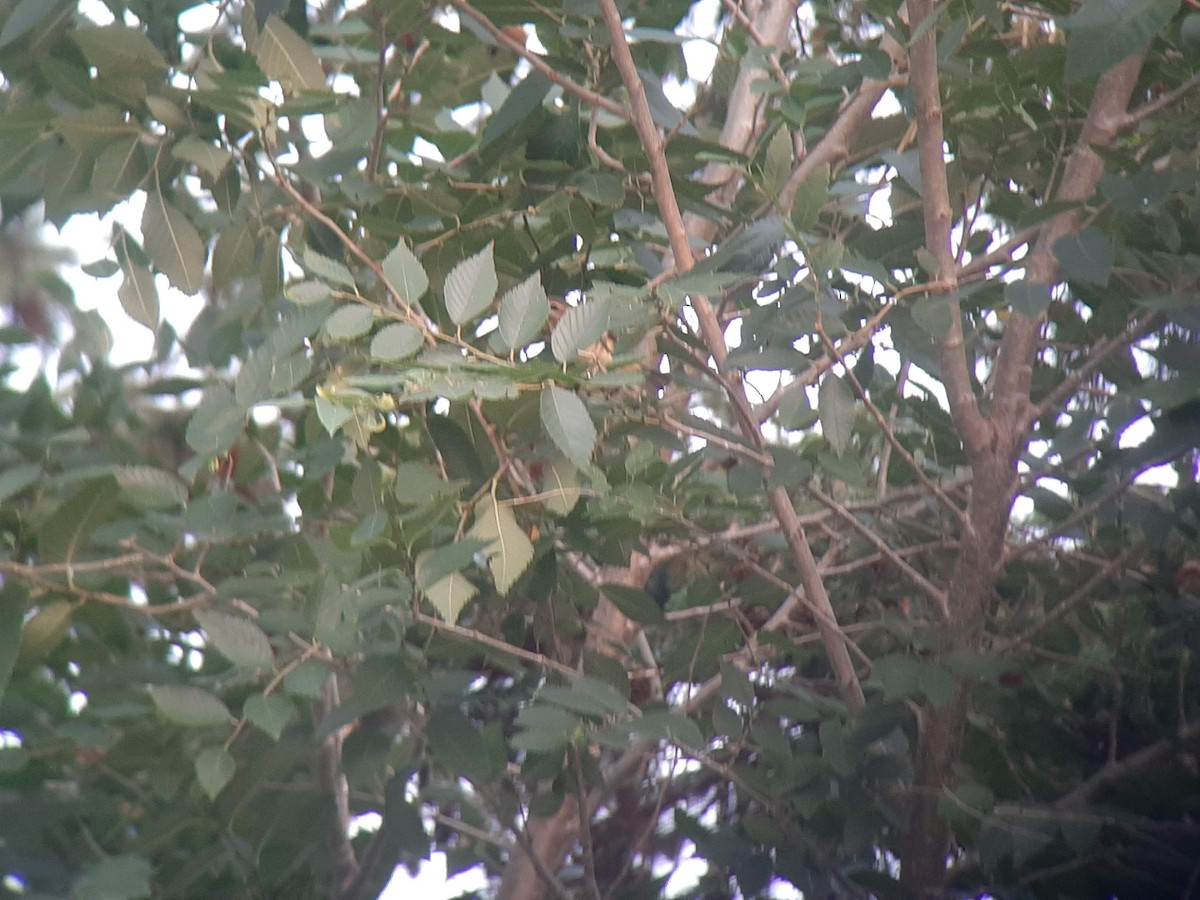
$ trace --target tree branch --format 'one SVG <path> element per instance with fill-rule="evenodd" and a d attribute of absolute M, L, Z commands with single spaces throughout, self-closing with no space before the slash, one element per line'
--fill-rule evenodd
<path fill-rule="evenodd" d="M 628 119 L 628 113 L 620 104 L 573 81 L 548 64 L 545 59 L 529 50 L 523 43 L 511 37 L 496 25 L 485 15 L 463 0 L 449 0 L 452 6 L 475 21 L 497 43 L 520 56 L 529 63 L 532 68 L 565 90 L 592 105 L 623 119 Z"/>

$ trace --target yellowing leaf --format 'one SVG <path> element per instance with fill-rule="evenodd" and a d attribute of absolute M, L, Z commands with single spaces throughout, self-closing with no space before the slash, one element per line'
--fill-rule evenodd
<path fill-rule="evenodd" d="M 513 515 L 509 507 L 499 503 L 493 496 L 486 496 L 477 503 L 475 510 L 476 521 L 470 532 L 471 537 L 490 541 L 483 551 L 489 558 L 490 567 L 498 592 L 504 596 L 529 565 L 534 555 L 533 545 Z"/>
<path fill-rule="evenodd" d="M 456 623 L 463 608 L 473 599 L 478 589 L 460 573 L 456 572 L 443 578 L 426 588 L 424 593 L 444 621 Z"/>

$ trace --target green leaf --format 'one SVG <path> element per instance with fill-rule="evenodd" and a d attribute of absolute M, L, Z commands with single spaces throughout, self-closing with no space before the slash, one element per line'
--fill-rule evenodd
<path fill-rule="evenodd" d="M 608 303 L 600 299 L 567 308 L 551 332 L 551 348 L 555 358 L 565 363 L 573 361 L 581 351 L 595 344 L 610 327 L 610 315 Z"/>
<path fill-rule="evenodd" d="M 452 321 L 461 326 L 472 321 L 492 304 L 498 285 L 493 255 L 493 243 L 489 242 L 480 252 L 459 262 L 447 276 L 444 288 L 446 307 Z"/>
<path fill-rule="evenodd" d="M 246 409 L 238 404 L 232 392 L 224 386 L 216 385 L 206 389 L 202 398 L 188 423 L 185 435 L 187 444 L 200 455 L 208 457 L 218 456 L 228 451 L 240 435 L 244 426 Z"/>
<path fill-rule="evenodd" d="M 818 414 L 822 427 L 822 432 L 836 454 L 840 457 L 848 445 L 852 434 L 856 411 L 856 400 L 853 391 L 845 381 L 831 373 L 827 373 L 821 383 L 818 393 Z"/>
<path fill-rule="evenodd" d="M 602 586 L 601 593 L 625 616 L 635 622 L 645 625 L 657 625 L 666 623 L 664 611 L 646 591 L 625 585 L 609 583 Z"/>
<path fill-rule="evenodd" d="M 253 46 L 252 51 L 262 71 L 269 77 L 293 91 L 328 91 L 324 70 L 308 43 L 277 15 L 272 14 L 268 18 Z"/>
<path fill-rule="evenodd" d="M 151 510 L 164 510 L 177 509 L 185 505 L 188 499 L 187 485 L 177 476 L 169 472 L 149 466 L 123 466 L 115 468 L 113 473 L 124 499 L 144 509 Z"/>
<path fill-rule="evenodd" d="M 577 177 L 575 181 L 581 195 L 590 202 L 600 206 L 611 208 L 619 208 L 625 200 L 625 189 L 624 182 L 615 175 L 604 172 L 586 172 Z"/>
<path fill-rule="evenodd" d="M 349 304 L 339 308 L 326 319 L 324 329 L 329 338 L 336 342 L 347 342 L 366 333 L 371 329 L 374 319 L 373 310 L 368 306 L 360 304 Z"/>
<path fill-rule="evenodd" d="M 1044 283 L 1023 280 L 1004 284 L 1004 300 L 1011 306 L 1012 310 L 1030 318 L 1037 318 L 1048 308 L 1051 298 L 1051 290 L 1050 285 Z"/>
<path fill-rule="evenodd" d="M 548 510 L 560 516 L 568 516 L 578 503 L 582 493 L 579 486 L 578 472 L 574 464 L 564 458 L 557 457 L 545 465 L 543 483 L 543 502 Z"/>
<path fill-rule="evenodd" d="M 305 269 L 329 283 L 347 288 L 351 291 L 356 291 L 356 284 L 353 276 L 347 267 L 343 264 L 317 252 L 305 244 L 302 253 L 302 261 Z"/>
<path fill-rule="evenodd" d="M 188 135 L 178 140 L 172 148 L 172 155 L 177 159 L 191 163 L 214 177 L 220 176 L 232 159 L 232 153 L 226 148 Z"/>
<path fill-rule="evenodd" d="M 278 741 L 285 727 L 295 716 L 295 706 L 288 698 L 277 694 L 259 694 L 248 696 L 243 706 L 243 715 L 245 719 L 268 735 L 274 740 Z"/>
<path fill-rule="evenodd" d="M 456 709 L 436 708 L 428 718 L 425 733 L 434 758 L 452 773 L 485 783 L 499 774 L 480 730 Z"/>
<path fill-rule="evenodd" d="M 477 557 L 489 544 L 491 540 L 469 537 L 441 547 L 420 552 L 415 562 L 416 584 L 418 588 L 424 588 L 438 581 L 448 574 L 458 572 L 476 563 Z"/>
<path fill-rule="evenodd" d="M 149 860 L 138 856 L 120 855 L 107 857 L 89 869 L 71 888 L 71 896 L 77 900 L 139 900 L 151 896 L 151 884 L 152 867 Z"/>
<path fill-rule="evenodd" d="M 425 595 L 443 620 L 455 624 L 462 611 L 478 592 L 477 588 L 460 573 L 454 572 L 424 589 Z"/>
<path fill-rule="evenodd" d="M 288 285 L 284 292 L 288 300 L 299 306 L 310 306 L 324 301 L 332 297 L 332 289 L 324 283 L 319 281 L 304 281 Z"/>
<path fill-rule="evenodd" d="M 410 305 L 418 302 L 428 288 L 429 279 L 420 261 L 404 242 L 400 241 L 382 262 L 382 269 L 390 284 L 399 294 L 401 300 Z"/>
<path fill-rule="evenodd" d="M 231 724 L 232 718 L 225 704 L 212 693 L 195 687 L 168 685 L 159 685 L 148 688 L 152 700 L 161 714 L 170 721 L 188 727 L 205 727 Z"/>
<path fill-rule="evenodd" d="M 1052 250 L 1069 279 L 1103 286 L 1108 284 L 1112 264 L 1112 247 L 1106 236 L 1094 227 L 1088 227 L 1075 234 L 1069 234 L 1055 241 Z"/>
<path fill-rule="evenodd" d="M 116 513 L 120 489 L 111 477 L 101 481 L 88 483 L 60 505 L 41 526 L 38 532 L 38 542 L 40 561 L 46 563 L 67 563 L 77 560 L 88 544 L 92 533 Z"/>
<path fill-rule="evenodd" d="M 206 634 L 207 640 L 223 655 L 236 665 L 249 669 L 270 669 L 274 663 L 274 654 L 267 636 L 258 625 L 248 619 L 209 609 L 195 610 L 194 617 Z"/>
<path fill-rule="evenodd" d="M 597 437 L 596 429 L 582 400 L 573 393 L 555 386 L 549 386 L 541 391 L 540 412 L 543 425 L 553 442 L 578 469 L 586 470 L 590 463 Z"/>
<path fill-rule="evenodd" d="M 158 270 L 165 274 L 173 285 L 188 294 L 195 294 L 203 287 L 206 250 L 197 230 L 182 212 L 168 202 L 159 191 L 148 192 L 142 223 L 142 229 L 145 248 Z"/>
<path fill-rule="evenodd" d="M 509 130 L 524 122 L 540 105 L 550 90 L 551 82 L 547 77 L 533 70 L 510 92 L 498 110 L 493 113 L 485 125 L 480 143 L 480 147 L 486 147 Z"/>
<path fill-rule="evenodd" d="M 118 25 L 99 27 L 75 28 L 71 36 L 89 62 L 108 77 L 134 78 L 158 75 L 167 69 L 166 61 L 162 54 L 141 29 Z"/>
<path fill-rule="evenodd" d="M 1081 8 L 1073 14 L 1058 20 L 1067 32 L 1067 45 L 1065 75 L 1069 83 L 1096 77 L 1148 44 L 1168 25 L 1179 8 L 1179 0 L 1085 0 Z"/>
<path fill-rule="evenodd" d="M 18 666 L 27 666 L 44 663 L 45 659 L 65 638 L 70 628 L 76 608 L 74 604 L 64 600 L 54 600 L 44 604 L 29 618 L 25 622 L 21 630 L 17 656 Z"/>
<path fill-rule="evenodd" d="M 435 501 L 448 494 L 457 494 L 463 482 L 449 482 L 443 479 L 438 468 L 432 464 L 416 463 L 402 463 L 396 466 L 394 494 L 397 501 L 407 506 L 421 506 Z"/>
<path fill-rule="evenodd" d="M 872 663 L 871 676 L 867 684 L 882 687 L 884 699 L 888 701 L 913 697 L 922 695 L 935 705 L 943 705 L 952 697 L 955 689 L 955 680 L 951 674 L 939 666 L 903 655 L 894 654 L 879 658 Z"/>
<path fill-rule="evenodd" d="M 782 126 L 776 130 L 768 144 L 763 165 L 763 177 L 762 190 L 771 202 L 778 197 L 791 172 L 794 159 L 792 138 L 787 128 Z"/>
<path fill-rule="evenodd" d="M 577 717 L 559 708 L 541 705 L 525 707 L 517 716 L 516 723 L 521 730 L 516 733 L 511 740 L 512 746 L 528 751 L 546 753 L 565 748 L 570 742 L 579 724 Z"/>
<path fill-rule="evenodd" d="M 629 709 L 628 699 L 611 684 L 600 679 L 584 675 L 572 676 L 570 686 L 547 685 L 539 690 L 536 698 L 537 702 L 551 703 L 582 715 L 600 718 L 627 713 Z"/>
<path fill-rule="evenodd" d="M 4 697 L 4 693 L 17 659 L 22 632 L 22 628 L 29 598 L 27 587 L 19 582 L 10 579 L 0 586 L 0 702 Z"/>
<path fill-rule="evenodd" d="M 253 229 L 246 223 L 237 223 L 222 230 L 217 239 L 212 254 L 212 267 L 214 288 L 219 291 L 228 289 L 239 279 L 249 279 L 256 274 L 255 256 L 256 246 Z"/>
<path fill-rule="evenodd" d="M 644 715 L 631 723 L 631 731 L 641 739 L 661 740 L 679 744 L 694 750 L 704 749 L 706 743 L 700 730 L 694 721 L 682 715 L 665 711 L 656 711 Z"/>
<path fill-rule="evenodd" d="M 386 326 L 373 336 L 370 347 L 370 357 L 383 362 L 395 362 L 409 357 L 416 353 L 424 344 L 424 339 L 420 329 L 409 323 L 395 323 Z"/>
<path fill-rule="evenodd" d="M 511 351 L 521 348 L 539 333 L 549 316 L 550 308 L 546 293 L 541 283 L 540 273 L 536 273 L 504 294 L 500 301 L 498 316 L 498 330 L 502 347 Z"/>
<path fill-rule="evenodd" d="M 153 331 L 157 331 L 159 320 L 159 309 L 158 294 L 153 273 L 146 267 L 132 267 L 124 270 L 124 279 L 118 291 L 118 297 L 125 313 L 136 322 Z"/>
<path fill-rule="evenodd" d="M 829 198 L 830 169 L 828 164 L 821 164 L 800 185 L 794 197 L 791 212 L 791 222 L 799 232 L 810 232 L 815 228 L 822 208 Z"/>
<path fill-rule="evenodd" d="M 940 295 L 933 295 L 920 298 L 914 303 L 911 312 L 913 320 L 929 335 L 937 341 L 943 340 L 949 332 L 953 324 L 954 309 L 950 298 Z"/>
<path fill-rule="evenodd" d="M 115 202 L 126 199 L 139 185 L 148 168 L 143 141 L 140 135 L 134 135 L 107 145 L 97 157 L 93 169 L 91 183 L 92 190 L 98 197 L 111 202 Z"/>
<path fill-rule="evenodd" d="M 53 0 L 21 0 L 9 13 L 0 32 L 0 48 L 6 47 L 26 36 L 52 14 L 60 11 L 64 4 Z"/>
<path fill-rule="evenodd" d="M 475 506 L 475 522 L 469 533 L 471 537 L 488 542 L 480 552 L 487 554 L 490 568 L 498 593 L 504 597 L 533 560 L 534 548 L 525 532 L 517 522 L 510 508 L 489 495 L 481 499 Z"/>
<path fill-rule="evenodd" d="M 232 755 L 223 747 L 209 747 L 201 750 L 195 759 L 195 770 L 199 784 L 210 799 L 215 799 L 236 773 L 236 763 Z"/>
<path fill-rule="evenodd" d="M 38 481 L 44 471 L 43 466 L 35 463 L 27 463 L 4 469 L 0 474 L 0 503 L 22 492 L 31 485 Z"/>

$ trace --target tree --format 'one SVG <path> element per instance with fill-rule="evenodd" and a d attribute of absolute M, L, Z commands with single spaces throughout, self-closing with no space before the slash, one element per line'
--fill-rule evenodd
<path fill-rule="evenodd" d="M 1200 13 L 1171 0 L 1065 3 L 724 3 L 711 23 L 687 0 L 588 0 L 559 7 L 496 0 L 208 3 L 204 29 L 180 23 L 191 0 L 106 0 L 110 24 L 66 1 L 6 0 L 1 28 L 0 194 L 12 258 L 3 339 L 11 376 L 24 345 L 56 365 L 1 395 L 0 860 L 4 893 L 81 897 L 376 897 L 395 869 L 444 851 L 451 871 L 482 870 L 498 897 L 658 897 L 681 859 L 697 860 L 692 896 L 768 896 L 787 883 L 811 896 L 1181 897 L 1197 882 L 1198 706 L 1197 299 L 1200 295 Z M 143 202 L 141 230 L 116 226 L 108 253 L 87 267 L 157 339 L 153 360 L 118 369 L 104 321 L 75 307 L 36 226 Z M 161 315 L 172 288 L 206 298 L 200 318 L 181 335 Z M 712 76 L 693 81 L 685 53 L 687 27 L 713 37 Z"/>

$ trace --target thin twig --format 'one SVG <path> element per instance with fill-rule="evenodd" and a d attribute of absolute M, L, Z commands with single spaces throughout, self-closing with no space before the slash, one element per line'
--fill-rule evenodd
<path fill-rule="evenodd" d="M 1051 624 L 1060 619 L 1076 607 L 1093 597 L 1095 590 L 1113 573 L 1125 566 L 1130 554 L 1128 550 L 1123 550 L 1115 557 L 1093 573 L 1091 577 L 1039 621 L 1021 633 L 995 645 L 993 652 L 999 654 L 1005 654 L 1029 642 Z"/>
<path fill-rule="evenodd" d="M 568 756 L 572 767 L 577 789 L 579 821 L 579 834 L 584 866 L 585 881 L 589 892 L 595 900 L 602 900 L 602 895 L 596 877 L 595 856 L 590 825 L 590 818 L 587 807 L 587 798 L 588 792 L 578 746 L 574 745 L 568 747 Z"/>
<path fill-rule="evenodd" d="M 828 351 L 843 369 L 855 392 L 862 401 L 869 413 L 879 426 L 888 444 L 903 459 L 920 483 L 954 516 L 961 526 L 966 526 L 966 517 L 965 512 L 943 492 L 940 487 L 930 480 L 920 465 L 912 455 L 899 441 L 883 415 L 870 398 L 851 367 L 847 365 L 838 349 L 829 338 L 822 324 L 817 322 L 817 333 Z"/>
<path fill-rule="evenodd" d="M 548 64 L 542 57 L 529 50 L 525 44 L 511 37 L 496 25 L 485 15 L 463 0 L 449 0 L 452 6 L 471 18 L 499 44 L 522 57 L 537 71 L 553 83 L 590 104 L 623 119 L 628 117 L 626 110 L 618 103 L 573 81 Z"/>

